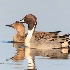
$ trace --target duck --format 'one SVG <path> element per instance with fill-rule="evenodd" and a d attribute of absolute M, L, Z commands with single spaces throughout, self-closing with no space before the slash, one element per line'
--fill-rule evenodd
<path fill-rule="evenodd" d="M 13 41 L 16 42 L 24 42 L 25 36 L 24 38 L 25 30 L 25 26 L 19 22 L 17 20 L 16 22 L 10 25 L 5 25 L 11 27 L 15 29 L 16 29 L 17 32 L 18 33 L 13 36 Z"/>
<path fill-rule="evenodd" d="M 59 36 L 59 35 L 54 35 L 54 36 L 51 36 L 52 39 L 51 40 L 54 39 L 54 41 L 47 40 L 45 38 L 41 37 L 39 40 L 35 40 L 36 37 L 34 33 L 35 33 L 36 25 L 37 25 L 37 19 L 36 16 L 32 14 L 28 14 L 23 19 L 19 21 L 20 22 L 28 24 L 28 32 L 26 38 L 25 38 L 25 46 L 30 48 L 37 48 L 37 49 L 53 49 L 53 48 L 62 48 L 62 47 L 68 47 L 68 41 L 66 39 L 68 39 L 69 41 L 68 36 L 65 35 Z M 59 40 L 63 40 L 61 41 L 62 43 L 59 42 L 59 41 L 56 41 L 56 38 L 57 40 L 59 39 Z M 53 32 L 52 34 L 54 34 Z M 50 33 L 50 32 L 49 32 Z M 49 35 L 48 35 L 49 36 Z M 57 37 L 58 37 L 58 38 Z M 49 38 L 50 39 L 50 38 Z M 63 41 L 63 42 L 62 41 Z"/>

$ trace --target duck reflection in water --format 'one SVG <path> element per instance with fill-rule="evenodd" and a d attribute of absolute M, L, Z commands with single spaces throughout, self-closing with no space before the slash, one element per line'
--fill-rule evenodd
<path fill-rule="evenodd" d="M 15 56 L 11 58 L 13 59 L 11 60 L 17 61 L 24 60 L 25 55 L 24 48 L 25 47 L 20 47 L 22 48 L 17 48 L 16 52 L 17 50 L 17 52 Z"/>
<path fill-rule="evenodd" d="M 35 64 L 35 56 L 43 56 L 40 58 L 43 59 L 45 57 L 46 59 L 50 58 L 50 59 L 67 59 L 68 58 L 68 48 L 62 48 L 62 49 L 50 49 L 50 50 L 45 50 L 45 49 L 34 49 L 34 48 L 28 48 L 28 47 L 26 47 L 24 48 L 24 47 L 22 47 L 22 45 L 23 43 L 20 44 L 20 47 L 18 47 L 19 46 L 19 43 L 15 43 L 17 45 L 17 48 L 16 49 L 17 49 L 17 52 L 15 56 L 12 57 L 12 59 L 15 63 L 14 65 L 15 68 L 18 68 L 20 70 L 21 67 L 23 70 L 24 66 L 23 66 L 23 60 L 25 60 L 25 57 L 27 59 L 28 62 L 28 67 L 27 70 L 31 70 L 32 69 L 32 70 L 37 70 L 37 68 L 36 68 L 36 64 Z M 47 57 L 49 57 L 47 58 Z M 15 47 L 15 46 L 14 46 Z M 50 52 L 51 51 L 51 52 Z M 42 57 L 43 57 L 43 58 Z M 21 62 L 20 62 L 21 61 Z"/>
<path fill-rule="evenodd" d="M 32 69 L 34 70 L 37 69 L 35 64 L 35 56 L 42 56 L 41 59 L 44 59 L 45 56 L 45 59 L 48 59 L 49 58 L 49 59 L 67 59 L 68 58 L 68 49 L 67 48 L 63 48 L 63 49 L 51 49 L 51 50 L 45 50 L 46 49 L 42 50 L 42 49 L 36 49 L 34 48 L 32 49 L 32 48 L 29 48 L 27 47 L 25 48 L 25 56 L 28 61 L 28 69 Z M 63 51 L 64 50 L 64 51 Z M 51 51 L 51 52 L 50 51 Z M 39 58 L 40 58 L 40 57 Z M 43 57 L 43 58 L 42 58 Z"/>
<path fill-rule="evenodd" d="M 68 49 L 67 48 L 57 49 L 52 49 L 48 50 L 42 49 L 37 49 L 31 48 L 25 47 L 27 48 L 17 48 L 17 53 L 13 58 L 12 56 L 12 60 L 18 62 L 17 65 L 21 59 L 23 61 L 25 57 L 27 59 L 28 63 L 28 70 L 33 69 L 33 70 L 37 70 L 35 62 L 35 57 L 37 56 L 42 56 L 41 59 L 45 59 L 44 58 L 45 56 L 46 59 L 50 58 L 48 59 L 67 59 L 68 57 Z M 17 42 L 16 44 L 18 44 Z M 51 52 L 50 53 L 50 51 L 51 51 Z M 39 58 L 40 58 L 41 57 L 39 57 Z M 42 57 L 43 57 L 43 58 L 42 58 Z"/>

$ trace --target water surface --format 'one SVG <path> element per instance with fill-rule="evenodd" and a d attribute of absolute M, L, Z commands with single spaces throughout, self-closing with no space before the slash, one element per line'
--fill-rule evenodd
<path fill-rule="evenodd" d="M 57 70 L 64 70 L 69 69 L 69 65 L 70 59 L 69 60 L 70 57 L 68 53 L 66 53 L 62 52 L 62 49 L 54 49 L 46 51 L 47 50 L 39 49 L 30 49 L 23 46 L 25 45 L 20 44 L 20 47 L 19 46 L 18 47 L 19 43 L 15 43 L 14 45 L 17 45 L 17 47 L 13 47 L 13 44 L 14 43 L 5 43 L 1 42 L 0 45 L 1 43 L 0 54 L 0 58 L 1 56 L 0 61 L 0 66 L 1 70 L 25 70 L 30 68 L 31 69 L 36 70 L 34 69 L 41 70 L 49 70 L 47 69 L 51 70 L 54 69 L 52 70 L 56 70 L 57 67 Z"/>

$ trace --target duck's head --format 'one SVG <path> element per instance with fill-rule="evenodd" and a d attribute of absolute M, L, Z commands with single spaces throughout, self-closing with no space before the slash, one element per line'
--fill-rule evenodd
<path fill-rule="evenodd" d="M 5 25 L 11 27 L 17 30 L 18 32 L 22 30 L 25 30 L 25 27 L 22 23 L 22 22 L 17 21 L 15 22 L 14 23 L 10 25 Z"/>
<path fill-rule="evenodd" d="M 37 19 L 34 15 L 30 14 L 29 14 L 27 15 L 21 20 L 20 21 L 20 22 L 28 24 L 28 30 L 32 30 L 34 26 L 35 28 L 37 24 Z"/>

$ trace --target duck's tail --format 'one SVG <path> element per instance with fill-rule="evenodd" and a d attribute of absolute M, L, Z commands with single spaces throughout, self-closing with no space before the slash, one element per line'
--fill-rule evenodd
<path fill-rule="evenodd" d="M 53 32 L 48 32 L 51 33 L 59 33 L 63 31 L 55 31 Z"/>

